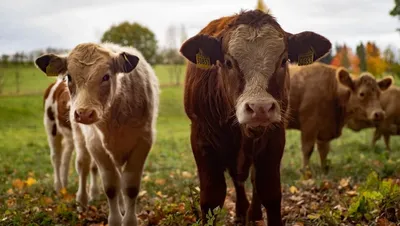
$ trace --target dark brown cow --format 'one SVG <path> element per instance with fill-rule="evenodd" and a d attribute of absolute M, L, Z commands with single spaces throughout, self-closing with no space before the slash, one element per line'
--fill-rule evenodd
<path fill-rule="evenodd" d="M 196 35 L 185 42 L 180 51 L 189 62 L 187 67 L 184 94 L 184 109 L 191 122 L 191 144 L 198 171 L 200 182 L 200 201 L 203 222 L 205 221 L 207 212 L 218 206 L 222 207 L 226 196 L 226 184 L 223 171 L 228 170 L 233 180 L 236 191 L 236 214 L 237 222 L 244 223 L 248 211 L 248 221 L 262 220 L 262 215 L 259 207 L 262 203 L 267 210 L 268 222 L 270 226 L 282 225 L 281 210 L 280 164 L 285 144 L 285 123 L 289 92 L 289 78 L 287 60 L 304 64 L 310 63 L 324 56 L 332 48 L 329 40 L 313 32 L 305 32 L 293 35 L 284 31 L 271 15 L 258 10 L 252 10 L 212 21 Z M 250 209 L 243 185 L 248 176 L 250 165 L 254 165 L 253 201 Z"/>

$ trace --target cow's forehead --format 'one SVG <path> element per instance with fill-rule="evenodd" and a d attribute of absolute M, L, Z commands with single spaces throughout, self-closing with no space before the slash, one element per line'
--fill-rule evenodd
<path fill-rule="evenodd" d="M 378 89 L 378 85 L 376 81 L 372 76 L 368 75 L 363 75 L 359 77 L 359 78 L 356 82 L 357 87 L 365 87 L 369 89 L 371 89 L 371 91 L 375 91 L 373 90 Z"/>
<path fill-rule="evenodd" d="M 272 75 L 275 70 L 277 60 L 279 59 L 286 48 L 284 34 L 273 26 L 269 24 L 266 24 L 260 27 L 255 27 L 243 24 L 241 24 L 234 29 L 231 33 L 227 51 L 229 55 L 233 56 L 238 62 L 240 68 L 244 74 L 253 74 L 253 72 L 263 73 L 267 76 Z"/>

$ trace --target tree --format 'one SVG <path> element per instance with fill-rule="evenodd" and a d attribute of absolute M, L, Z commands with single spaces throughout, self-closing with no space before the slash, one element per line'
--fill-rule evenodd
<path fill-rule="evenodd" d="M 114 25 L 105 32 L 101 38 L 101 42 L 107 42 L 107 41 L 119 44 L 123 46 L 132 46 L 138 49 L 142 53 L 145 58 L 150 64 L 154 64 L 156 59 L 157 45 L 157 41 L 153 32 L 146 27 L 136 23 L 123 22 L 118 25 Z"/>
<path fill-rule="evenodd" d="M 387 66 L 387 70 L 388 72 L 392 72 L 392 67 L 394 66 L 395 62 L 395 55 L 393 51 L 391 46 L 390 45 L 384 50 L 383 54 L 383 58 Z"/>
<path fill-rule="evenodd" d="M 350 59 L 349 58 L 348 49 L 346 45 L 345 45 L 341 48 L 340 53 L 342 56 L 341 57 L 341 66 L 345 67 L 345 68 L 349 69 L 351 65 Z"/>
<path fill-rule="evenodd" d="M 384 71 L 385 71 L 387 66 L 386 63 L 381 57 L 380 51 L 378 47 L 372 42 L 367 42 L 366 47 L 366 54 L 367 70 L 375 76 L 381 76 Z"/>
<path fill-rule="evenodd" d="M 365 71 L 367 70 L 366 55 L 365 48 L 362 42 L 356 47 L 356 53 L 358 57 L 360 62 L 359 65 L 361 71 Z"/>
<path fill-rule="evenodd" d="M 268 12 L 269 10 L 268 8 L 263 1 L 264 0 L 258 0 L 257 3 L 256 9 L 260 10 L 264 12 Z"/>
<path fill-rule="evenodd" d="M 9 60 L 10 56 L 5 54 L 3 54 L 1 58 L 2 65 L 5 67 L 7 67 L 8 63 L 9 65 Z"/>
<path fill-rule="evenodd" d="M 167 48 L 162 52 L 164 60 L 164 63 L 168 65 L 167 69 L 170 77 L 170 83 L 173 84 L 175 79 L 175 84 L 178 85 L 180 84 L 180 79 L 182 72 L 182 65 L 184 62 L 184 58 L 180 55 L 178 50 L 177 48 L 178 32 L 177 27 L 173 26 L 175 25 L 171 25 L 167 28 L 166 35 L 167 41 L 166 39 Z M 181 41 L 186 38 L 186 31 L 182 24 L 181 29 Z"/>
<path fill-rule="evenodd" d="M 400 0 L 394 0 L 395 4 L 394 8 L 389 12 L 390 15 L 394 17 L 396 17 L 397 16 L 400 20 Z M 396 28 L 398 29 L 396 30 L 400 32 L 400 28 Z"/>

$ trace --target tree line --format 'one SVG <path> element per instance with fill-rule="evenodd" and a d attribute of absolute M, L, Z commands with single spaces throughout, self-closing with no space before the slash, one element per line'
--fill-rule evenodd
<path fill-rule="evenodd" d="M 388 46 L 382 51 L 379 48 L 374 42 L 370 41 L 365 43 L 361 42 L 356 46 L 355 52 L 349 47 L 345 44 L 341 45 L 336 43 L 335 50 L 335 54 L 330 53 L 322 59 L 320 61 L 324 63 L 329 64 L 336 66 L 340 66 L 344 67 L 353 73 L 356 74 L 367 71 L 374 75 L 379 77 L 386 73 L 400 76 L 400 50 L 390 45 Z"/>

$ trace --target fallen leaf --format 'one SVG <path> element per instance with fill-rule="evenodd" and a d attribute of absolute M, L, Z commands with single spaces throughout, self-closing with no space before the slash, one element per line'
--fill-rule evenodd
<path fill-rule="evenodd" d="M 15 206 L 16 202 L 16 199 L 15 198 L 11 198 L 6 201 L 8 207 L 10 208 L 14 206 Z"/>
<path fill-rule="evenodd" d="M 182 172 L 182 177 L 187 178 L 187 179 L 192 178 L 193 175 L 189 172 L 185 171 Z"/>
<path fill-rule="evenodd" d="M 346 194 L 350 196 L 356 196 L 357 194 L 357 192 L 355 191 L 347 191 Z"/>
<path fill-rule="evenodd" d="M 293 194 L 298 192 L 298 190 L 295 186 L 291 186 L 289 189 L 290 193 L 292 193 Z"/>
<path fill-rule="evenodd" d="M 140 197 L 144 196 L 147 192 L 146 190 L 141 190 L 138 195 Z"/>
<path fill-rule="evenodd" d="M 12 188 L 11 188 L 7 190 L 7 194 L 10 195 L 14 194 L 14 192 Z"/>
<path fill-rule="evenodd" d="M 60 194 L 65 195 L 67 194 L 67 192 L 66 188 L 62 188 L 60 191 Z"/>
<path fill-rule="evenodd" d="M 349 184 L 350 180 L 350 176 L 349 178 L 342 178 L 339 183 L 339 189 L 342 188 L 346 188 Z"/>
<path fill-rule="evenodd" d="M 145 183 L 146 182 L 150 181 L 150 179 L 149 175 L 147 175 L 142 179 Z"/>
<path fill-rule="evenodd" d="M 50 197 L 44 197 L 43 200 L 44 203 L 48 205 L 54 202 L 53 201 Z"/>
<path fill-rule="evenodd" d="M 23 189 L 24 185 L 24 182 L 23 181 L 19 179 L 15 179 L 15 181 L 14 179 L 12 183 L 13 187 L 14 187 L 20 190 Z"/>
<path fill-rule="evenodd" d="M 155 183 L 159 185 L 163 185 L 167 182 L 166 181 L 165 179 L 157 179 L 156 178 Z"/>
<path fill-rule="evenodd" d="M 28 188 L 29 187 L 36 183 L 36 180 L 34 178 L 30 177 L 24 182 L 27 184 Z"/>

